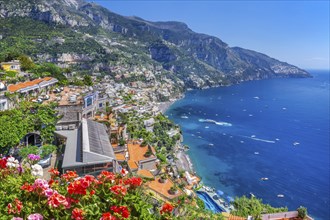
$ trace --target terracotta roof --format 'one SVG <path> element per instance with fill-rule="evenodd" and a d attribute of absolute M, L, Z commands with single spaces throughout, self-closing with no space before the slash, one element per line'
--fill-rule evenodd
<path fill-rule="evenodd" d="M 162 195 L 163 196 L 168 199 L 173 199 L 183 194 L 183 193 L 179 188 L 177 194 L 173 195 L 168 192 L 173 185 L 174 185 L 172 181 L 169 179 L 164 183 L 159 182 L 159 178 L 154 179 L 156 180 L 150 181 L 147 185 L 148 189 L 149 188 L 155 192 Z"/>
<path fill-rule="evenodd" d="M 134 162 L 136 161 L 130 160 L 127 162 L 129 167 L 130 167 L 131 170 L 138 169 L 138 167 L 136 163 Z"/>
<path fill-rule="evenodd" d="M 222 212 L 221 214 L 222 214 L 225 220 L 245 220 L 248 219 L 243 217 L 237 216 L 235 216 L 230 214 L 226 212 Z"/>
<path fill-rule="evenodd" d="M 51 77 L 46 77 L 42 79 L 36 79 L 32 81 L 22 82 L 24 83 L 19 83 L 14 85 L 10 85 L 8 86 L 8 90 L 11 92 L 15 92 L 21 89 L 36 85 L 44 81 L 48 81 L 54 78 Z"/>
<path fill-rule="evenodd" d="M 141 169 L 142 170 L 138 170 L 137 175 L 138 175 L 142 177 L 150 178 L 154 178 L 154 176 L 149 170 Z"/>
<path fill-rule="evenodd" d="M 120 160 L 124 161 L 125 159 L 125 155 L 118 153 L 119 154 L 115 154 L 116 158 L 116 159 L 122 161 Z"/>
<path fill-rule="evenodd" d="M 147 146 L 143 147 L 140 146 L 140 144 L 135 144 L 129 143 L 127 144 L 129 155 L 130 160 L 137 162 L 139 162 L 139 161 L 151 158 L 155 158 L 154 154 L 149 157 L 145 157 L 144 154 L 148 151 L 148 147 Z M 153 147 L 151 147 L 152 152 L 155 154 L 155 151 Z"/>

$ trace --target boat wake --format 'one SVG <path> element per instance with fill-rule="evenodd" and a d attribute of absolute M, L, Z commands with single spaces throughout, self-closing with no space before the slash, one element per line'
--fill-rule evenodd
<path fill-rule="evenodd" d="M 242 137 L 250 139 L 257 141 L 259 141 L 269 143 L 274 143 L 276 142 L 272 140 L 260 139 L 262 138 L 257 138 L 255 137 L 257 136 L 253 135 L 250 137 L 246 136 L 242 136 Z"/>
<path fill-rule="evenodd" d="M 214 124 L 226 127 L 228 127 L 232 126 L 232 124 L 227 122 L 217 121 L 209 119 L 199 119 L 199 122 L 213 123 Z"/>

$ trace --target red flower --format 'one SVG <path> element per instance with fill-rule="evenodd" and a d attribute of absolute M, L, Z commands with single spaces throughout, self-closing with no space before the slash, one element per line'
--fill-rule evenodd
<path fill-rule="evenodd" d="M 95 194 L 95 190 L 91 190 L 90 193 L 91 197 L 92 196 Z"/>
<path fill-rule="evenodd" d="M 125 180 L 124 183 L 126 185 L 130 185 L 128 186 L 132 189 L 137 188 L 137 187 L 142 185 L 142 179 L 138 177 L 132 177 L 132 178 Z"/>
<path fill-rule="evenodd" d="M 7 158 L 3 158 L 1 159 L 0 160 L 0 168 L 5 169 L 6 167 L 7 162 Z"/>
<path fill-rule="evenodd" d="M 15 198 L 14 202 L 14 206 L 12 203 L 10 203 L 7 205 L 8 213 L 9 214 L 13 213 L 14 214 L 20 214 L 21 210 L 22 210 L 23 206 L 22 202 L 16 198 Z"/>
<path fill-rule="evenodd" d="M 161 215 L 165 213 L 171 213 L 172 212 L 174 207 L 170 204 L 169 203 L 165 203 L 160 211 L 160 213 Z"/>
<path fill-rule="evenodd" d="M 75 194 L 86 195 L 87 191 L 88 188 L 90 187 L 98 184 L 98 182 L 93 176 L 87 175 L 85 177 L 80 179 L 76 180 L 75 181 L 70 183 L 67 188 L 69 194 Z"/>
<path fill-rule="evenodd" d="M 101 181 L 104 182 L 110 182 L 112 183 L 115 179 L 115 174 L 111 172 L 107 171 L 102 171 L 101 174 L 99 174 L 97 178 Z"/>
<path fill-rule="evenodd" d="M 103 213 L 101 218 L 99 219 L 102 220 L 117 220 L 117 218 L 113 216 L 112 216 L 110 212 L 106 212 L 108 213 Z"/>
<path fill-rule="evenodd" d="M 70 181 L 71 181 L 79 176 L 77 174 L 75 171 L 67 171 L 66 173 L 62 175 L 62 179 L 63 177 L 67 182 Z"/>
<path fill-rule="evenodd" d="M 56 208 L 62 205 L 65 207 L 68 207 L 70 205 L 66 199 L 65 196 L 62 195 L 56 192 L 55 192 L 49 197 L 48 198 L 48 202 L 47 202 L 51 207 Z"/>
<path fill-rule="evenodd" d="M 113 206 L 109 209 L 111 210 L 115 213 L 119 215 L 124 218 L 129 218 L 130 214 L 130 213 L 127 207 L 125 206 Z"/>
<path fill-rule="evenodd" d="M 117 195 L 124 196 L 126 195 L 127 190 L 124 186 L 120 185 L 115 185 L 110 188 L 110 189 L 113 193 Z"/>
<path fill-rule="evenodd" d="M 21 185 L 21 190 L 24 190 L 28 192 L 32 192 L 34 188 L 32 188 L 34 187 L 26 182 L 22 187 Z"/>
<path fill-rule="evenodd" d="M 74 208 L 72 212 L 71 219 L 78 220 L 83 220 L 84 218 L 83 216 L 84 212 L 83 210 L 78 208 Z"/>
<path fill-rule="evenodd" d="M 122 176 L 127 176 L 125 175 L 129 172 L 127 170 L 123 168 L 121 171 Z"/>
<path fill-rule="evenodd" d="M 57 169 L 52 168 L 48 171 L 53 179 L 54 177 L 59 176 L 60 173 L 59 172 Z"/>

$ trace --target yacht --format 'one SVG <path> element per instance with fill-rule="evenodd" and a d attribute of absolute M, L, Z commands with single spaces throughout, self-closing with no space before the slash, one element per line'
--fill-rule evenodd
<path fill-rule="evenodd" d="M 261 178 L 262 181 L 267 181 L 269 179 L 266 177 Z"/>

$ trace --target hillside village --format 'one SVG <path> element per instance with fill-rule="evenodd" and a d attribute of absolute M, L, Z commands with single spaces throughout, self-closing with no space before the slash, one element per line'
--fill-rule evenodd
<path fill-rule="evenodd" d="M 147 77 L 149 81 L 125 81 L 129 76 L 125 69 L 116 68 L 112 70 L 117 73 L 115 79 L 97 74 L 84 76 L 68 71 L 63 73 L 68 83 L 63 83 L 63 78 L 59 79 L 52 74 L 36 77 L 29 71 L 23 71 L 19 59 L 0 63 L 2 69 L 0 87 L 0 112 L 17 108 L 21 102 L 27 101 L 41 105 L 55 104 L 58 119 L 55 126 L 53 144 L 57 146 L 57 151 L 52 154 L 43 165 L 45 179 L 49 178 L 48 170 L 55 167 L 62 173 L 74 170 L 79 176 L 92 175 L 96 176 L 105 170 L 117 173 L 128 172 L 132 175 L 144 179 L 144 193 L 150 195 L 156 205 L 162 202 L 173 202 L 181 199 L 190 198 L 191 204 L 195 206 L 201 206 L 195 190 L 202 190 L 214 199 L 225 212 L 229 213 L 235 208 L 230 203 L 216 196 L 215 190 L 200 184 L 201 179 L 194 172 L 189 158 L 185 152 L 188 148 L 182 144 L 183 138 L 179 127 L 165 117 L 163 113 L 170 104 L 181 97 L 180 93 L 173 93 L 174 89 L 170 80 L 164 79 L 167 83 L 160 83 L 152 80 L 154 76 L 152 72 L 143 69 L 134 71 Z M 25 135 L 22 140 L 25 146 L 42 146 L 43 142 L 39 132 L 35 131 Z M 246 219 L 247 216 L 239 217 L 228 214 L 217 218 L 236 219 Z M 184 211 L 178 208 L 174 210 L 174 216 L 184 216 Z M 295 216 L 298 212 L 294 211 L 291 215 Z"/>

